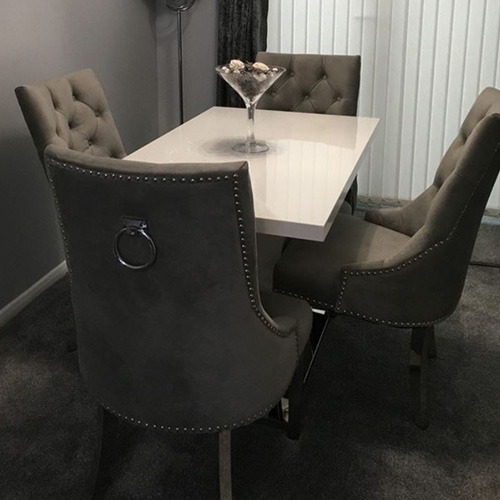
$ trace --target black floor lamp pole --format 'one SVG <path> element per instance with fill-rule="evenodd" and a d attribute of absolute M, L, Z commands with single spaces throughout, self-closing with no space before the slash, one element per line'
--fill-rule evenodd
<path fill-rule="evenodd" d="M 183 104 L 184 100 L 183 83 L 183 61 L 182 38 L 182 19 L 181 12 L 179 9 L 177 12 L 177 19 L 178 41 L 178 70 L 179 92 L 179 107 L 180 123 L 183 124 L 184 122 L 184 108 Z"/>
<path fill-rule="evenodd" d="M 183 61 L 182 38 L 182 12 L 191 8 L 196 1 L 197 0 L 165 0 L 167 7 L 171 10 L 177 12 L 177 26 L 178 48 L 178 72 L 179 94 L 179 111 L 180 123 L 184 124 L 184 100 L 183 77 Z"/>

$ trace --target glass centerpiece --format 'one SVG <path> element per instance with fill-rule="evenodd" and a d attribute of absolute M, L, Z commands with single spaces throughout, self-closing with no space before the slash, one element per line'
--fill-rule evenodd
<path fill-rule="evenodd" d="M 255 111 L 256 106 L 260 98 L 269 88 L 286 70 L 280 67 L 269 67 L 263 63 L 258 62 L 254 63 L 246 63 L 239 60 L 233 60 L 228 64 L 216 67 L 217 73 L 240 95 L 244 102 L 248 113 L 248 123 L 247 138 L 245 142 L 233 145 L 231 149 L 240 152 L 249 154 L 265 152 L 270 148 L 263 142 L 256 142 L 254 133 Z"/>

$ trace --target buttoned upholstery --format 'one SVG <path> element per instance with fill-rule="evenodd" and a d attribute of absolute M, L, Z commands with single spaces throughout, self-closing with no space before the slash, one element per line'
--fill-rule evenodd
<path fill-rule="evenodd" d="M 486 126 L 481 121 L 491 115 L 500 112 L 500 91 L 493 88 L 487 88 L 480 95 L 461 126 L 458 135 L 452 143 L 442 160 L 438 168 L 432 185 L 413 201 L 404 207 L 370 211 L 367 215 L 367 220 L 388 227 L 413 237 L 425 224 L 427 230 L 436 238 L 450 231 L 450 220 L 438 217 L 437 209 L 441 210 L 445 204 L 448 211 L 457 210 L 462 206 L 456 199 L 455 186 L 457 182 L 454 176 L 466 176 L 478 182 L 477 175 L 482 171 L 473 165 L 474 158 L 470 158 L 470 151 L 476 144 L 478 131 Z M 464 165 L 465 160 L 470 161 Z M 478 129 L 479 124 L 483 127 Z M 442 223 L 447 220 L 447 224 Z"/>
<path fill-rule="evenodd" d="M 323 55 L 305 54 L 283 54 L 260 52 L 257 56 L 257 60 L 271 66 L 280 66 L 285 68 L 286 72 L 261 98 L 258 106 L 264 109 L 353 116 L 357 115 L 357 107 L 359 91 L 361 58 L 357 56 Z"/>
<path fill-rule="evenodd" d="M 356 116 L 360 84 L 360 78 L 361 60 L 360 56 L 301 54 L 284 54 L 265 52 L 258 52 L 257 61 L 262 62 L 271 67 L 276 66 L 284 67 L 287 71 L 276 82 L 261 98 L 258 104 L 258 108 L 275 110 L 338 115 Z M 351 212 L 355 209 L 357 201 L 357 181 L 356 178 L 346 198 L 351 207 Z"/>
<path fill-rule="evenodd" d="M 257 275 L 254 214 L 250 179 L 246 162 L 219 164 L 159 165 L 96 157 L 52 145 L 46 149 L 46 164 L 60 219 L 70 275 L 81 372 L 89 390 L 109 411 L 133 424 L 176 432 L 216 432 L 245 425 L 265 415 L 286 392 L 308 338 L 312 320 L 311 308 L 303 301 L 265 294 L 261 299 Z M 157 256 L 152 266 L 140 271 L 128 269 L 119 263 L 112 249 L 116 234 L 123 229 L 123 216 L 135 217 L 147 222 L 147 230 L 156 245 Z M 120 241 L 119 251 L 128 261 L 139 263 L 148 259 L 150 249 L 143 237 L 124 235 Z"/>
<path fill-rule="evenodd" d="M 91 69 L 86 69 L 45 82 L 16 88 L 16 94 L 42 163 L 45 148 L 50 144 L 97 156 L 115 158 L 123 158 L 126 154 L 102 87 Z"/>
<path fill-rule="evenodd" d="M 398 327 L 423 327 L 441 321 L 454 311 L 461 295 L 471 254 L 484 210 L 500 169 L 500 90 L 487 88 L 479 96 L 465 120 L 458 135 L 443 158 L 432 185 L 419 197 L 404 207 L 369 211 L 364 222 L 342 216 L 335 222 L 324 248 L 309 242 L 290 242 L 275 269 L 275 285 L 280 291 L 309 300 L 310 304 L 319 304 L 332 311 Z"/>

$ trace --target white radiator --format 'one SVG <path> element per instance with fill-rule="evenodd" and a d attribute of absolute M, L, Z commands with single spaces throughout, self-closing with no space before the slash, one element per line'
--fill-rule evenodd
<path fill-rule="evenodd" d="M 302 53 L 345 54 L 362 54 L 362 67 L 359 115 L 381 117 L 382 122 L 368 160 L 359 174 L 360 194 L 378 198 L 413 199 L 431 183 L 442 155 L 457 134 L 459 126 L 480 91 L 487 86 L 500 87 L 500 0 L 269 0 L 268 51 Z M 497 183 L 487 206 L 494 210 L 500 209 L 500 182 Z"/>

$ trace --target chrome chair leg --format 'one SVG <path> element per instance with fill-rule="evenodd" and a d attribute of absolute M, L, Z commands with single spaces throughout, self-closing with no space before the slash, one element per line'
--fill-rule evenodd
<path fill-rule="evenodd" d="M 427 405 L 428 362 L 429 352 L 429 347 L 433 334 L 433 327 L 426 327 L 424 328 L 413 328 L 411 336 L 410 357 L 410 363 L 409 370 L 413 417 L 416 425 L 422 429 L 426 429 L 429 424 Z"/>
<path fill-rule="evenodd" d="M 219 432 L 219 474 L 220 496 L 220 500 L 232 500 L 232 489 L 231 466 L 231 430 L 226 431 Z"/>
<path fill-rule="evenodd" d="M 320 347 L 330 320 L 335 318 L 335 313 L 326 313 L 322 314 L 314 313 L 313 322 L 313 327 L 310 339 L 309 346 L 307 346 L 303 355 L 307 353 L 307 357 L 305 359 L 305 366 L 304 383 L 306 383 Z M 309 351 L 311 355 L 308 355 Z"/>

